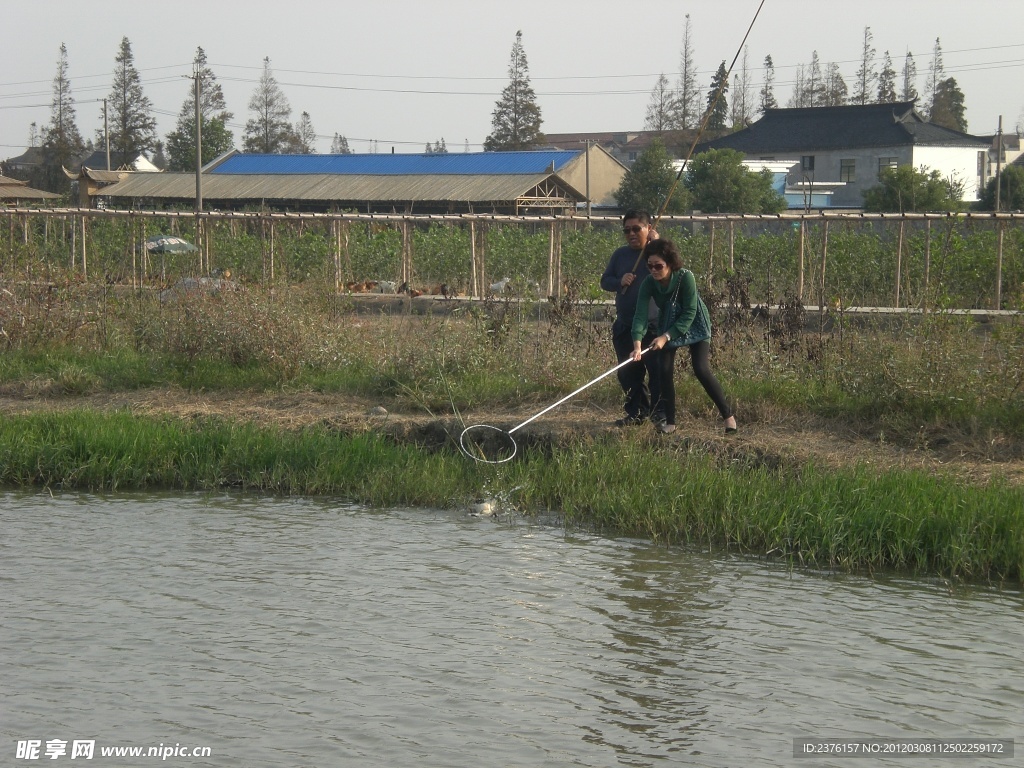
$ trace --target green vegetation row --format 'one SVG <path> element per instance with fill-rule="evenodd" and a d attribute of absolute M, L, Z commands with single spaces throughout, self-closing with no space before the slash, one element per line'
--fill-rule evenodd
<path fill-rule="evenodd" d="M 1020 307 L 1024 297 L 1024 228 L 1018 220 L 1002 223 L 950 217 L 932 222 L 852 221 L 791 223 L 765 221 L 705 223 L 663 221 L 659 233 L 680 243 L 685 262 L 710 294 L 722 293 L 729 280 L 741 283 L 751 303 L 774 304 L 800 294 L 804 303 L 849 306 L 893 306 L 899 288 L 899 306 L 995 309 L 997 274 L 1002 273 L 1001 308 Z M 384 280 L 400 283 L 404 249 L 402 223 L 350 222 L 342 225 L 341 240 L 328 221 L 276 221 L 273 230 L 263 221 L 211 219 L 205 226 L 210 256 L 208 264 L 195 254 L 153 255 L 146 260 L 135 250 L 145 237 L 172 230 L 194 239 L 192 221 L 94 218 L 87 225 L 87 273 L 91 282 L 128 285 L 142 278 L 147 286 L 169 286 L 182 277 L 202 274 L 211 268 L 231 271 L 233 279 L 247 285 L 279 286 Z M 0 275 L 5 279 L 61 283 L 79 279 L 82 271 L 80 229 L 75 222 L 38 216 L 11 221 L 0 257 Z M 546 292 L 551 248 L 550 222 L 478 223 L 477 255 L 484 287 L 509 277 L 516 285 Z M 465 295 L 472 286 L 471 232 L 466 224 L 432 222 L 410 226 L 409 248 L 414 286 L 427 291 L 442 284 Z M 560 223 L 558 234 L 562 280 L 578 295 L 593 300 L 608 298 L 598 284 L 611 252 L 623 242 L 617 221 Z M 999 258 L 1002 227 L 1002 264 Z"/>
<path fill-rule="evenodd" d="M 237 490 L 308 495 L 332 495 L 370 504 L 468 508 L 468 503 L 484 489 L 508 509 L 525 513 L 557 511 L 572 525 L 607 533 L 640 536 L 667 543 L 718 547 L 751 554 L 787 557 L 807 566 L 850 569 L 897 569 L 916 573 L 1017 582 L 1024 571 L 1024 492 L 995 483 L 978 489 L 915 472 L 877 473 L 867 469 L 824 471 L 808 465 L 795 472 L 759 467 L 721 467 L 707 456 L 676 452 L 635 439 L 584 443 L 524 454 L 520 460 L 499 468 L 470 461 L 453 449 L 433 452 L 371 433 L 348 437 L 317 426 L 297 432 L 222 421 L 191 422 L 84 412 L 16 417 L 0 422 L 0 484 L 112 491 L 132 489 Z"/>

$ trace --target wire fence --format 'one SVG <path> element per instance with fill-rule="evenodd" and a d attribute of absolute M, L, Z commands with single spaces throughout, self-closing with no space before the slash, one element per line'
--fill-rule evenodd
<path fill-rule="evenodd" d="M 540 298 L 573 295 L 592 301 L 608 298 L 598 283 L 612 250 L 623 244 L 619 217 L 577 216 L 524 217 L 471 215 L 446 216 L 146 211 L 0 208 L 0 279 L 4 282 L 110 284 L 142 290 L 168 288 L 182 280 L 215 277 L 268 288 L 314 282 L 339 294 L 371 291 L 483 298 L 496 292 Z M 1018 310 L 1024 301 L 1024 214 L 828 214 L 664 216 L 658 226 L 660 236 L 674 239 L 705 292 L 741 295 L 752 304 L 771 306 L 796 299 L 806 306 Z M 146 240 L 157 235 L 177 235 L 195 244 L 196 251 L 160 254 L 147 249 Z"/>

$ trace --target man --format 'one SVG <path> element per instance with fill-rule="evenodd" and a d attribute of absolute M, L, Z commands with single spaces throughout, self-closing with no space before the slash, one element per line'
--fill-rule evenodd
<path fill-rule="evenodd" d="M 649 273 L 641 254 L 648 241 L 657 238 L 657 233 L 652 229 L 649 213 L 630 209 L 623 217 L 623 232 L 627 244 L 614 251 L 600 281 L 602 289 L 615 293 L 616 316 L 612 328 L 612 340 L 617 359 L 621 364 L 632 356 L 633 346 L 631 328 L 636 308 L 639 286 Z M 625 415 L 615 422 L 618 427 L 642 424 L 649 415 L 656 423 L 660 414 L 651 414 L 652 394 L 654 404 L 659 401 L 659 392 L 650 392 L 647 382 L 657 382 L 652 369 L 652 356 L 645 356 L 641 361 L 624 366 L 616 372 L 625 396 Z M 649 347 L 656 334 L 652 324 L 642 340 L 643 348 Z M 657 320 L 656 310 L 652 320 Z"/>

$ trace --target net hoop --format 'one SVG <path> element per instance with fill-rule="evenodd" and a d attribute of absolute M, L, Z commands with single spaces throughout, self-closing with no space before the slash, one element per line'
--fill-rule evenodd
<path fill-rule="evenodd" d="M 501 464 L 509 461 L 517 455 L 518 446 L 510 432 L 490 425 L 481 424 L 470 426 L 464 429 L 460 435 L 459 442 L 459 447 L 464 454 L 477 462 L 489 464 Z M 481 431 L 483 442 L 492 437 L 489 432 L 503 436 L 511 448 L 511 453 L 500 458 L 492 459 L 470 450 L 466 444 L 467 434 L 474 430 Z"/>

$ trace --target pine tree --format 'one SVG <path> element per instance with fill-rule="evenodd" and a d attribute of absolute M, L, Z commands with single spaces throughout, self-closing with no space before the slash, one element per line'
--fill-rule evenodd
<path fill-rule="evenodd" d="M 673 128 L 686 129 L 697 127 L 701 115 L 699 105 L 699 90 L 696 67 L 694 61 L 694 47 L 692 39 L 692 24 L 690 15 L 686 13 L 680 57 L 680 73 L 674 107 Z"/>
<path fill-rule="evenodd" d="M 932 61 L 929 67 L 929 72 L 926 87 L 925 98 L 929 122 L 932 120 L 932 115 L 935 109 L 935 101 L 939 88 L 940 83 L 945 79 L 944 67 L 940 40 L 937 36 L 933 49 Z"/>
<path fill-rule="evenodd" d="M 893 103 L 897 101 L 895 86 L 896 84 L 896 73 L 893 67 L 891 58 L 888 49 L 884 55 L 882 68 L 880 72 L 878 80 L 877 103 Z"/>
<path fill-rule="evenodd" d="M 873 37 L 869 26 L 865 26 L 863 35 L 860 67 L 856 76 L 856 85 L 852 101 L 853 103 L 863 105 L 870 103 L 871 97 L 878 79 L 878 75 L 875 70 L 874 61 L 876 50 L 872 45 Z"/>
<path fill-rule="evenodd" d="M 902 69 L 901 80 L 900 101 L 914 101 L 918 99 L 919 95 L 916 88 L 917 78 L 917 67 L 912 53 L 909 50 L 905 56 L 904 65 Z"/>
<path fill-rule="evenodd" d="M 330 151 L 331 154 L 351 154 L 347 139 L 348 138 L 335 132 Z"/>
<path fill-rule="evenodd" d="M 725 131 L 729 110 L 726 94 L 728 90 L 728 74 L 723 60 L 711 82 L 707 98 L 707 110 L 711 112 L 707 124 L 708 131 Z"/>
<path fill-rule="evenodd" d="M 522 31 L 517 31 L 510 58 L 509 71 L 509 84 L 505 87 L 492 115 L 492 132 L 484 142 L 485 151 L 521 150 L 544 144 L 544 137 L 541 132 L 542 116 L 533 90 L 530 85 L 528 63 L 522 43 Z"/>
<path fill-rule="evenodd" d="M 123 37 L 115 61 L 114 82 L 108 101 L 111 153 L 125 162 L 133 161 L 138 155 L 150 152 L 154 147 L 157 139 L 155 119 L 152 115 L 152 104 L 143 92 L 140 75 L 135 66 L 131 44 L 127 37 Z"/>
<path fill-rule="evenodd" d="M 804 99 L 805 106 L 812 107 L 816 107 L 825 105 L 826 99 L 826 89 L 825 78 L 822 72 L 818 53 L 815 49 L 812 54 L 812 59 L 810 64 L 807 69 L 804 83 L 806 92 Z"/>
<path fill-rule="evenodd" d="M 936 88 L 929 119 L 932 123 L 966 133 L 967 125 L 964 95 L 960 89 L 955 79 L 951 77 L 940 81 Z"/>
<path fill-rule="evenodd" d="M 663 132 L 671 129 L 673 125 L 673 111 L 676 100 L 666 76 L 662 73 L 651 93 L 651 97 L 647 110 L 644 129 L 650 131 Z"/>
<path fill-rule="evenodd" d="M 71 167 L 84 150 L 84 142 L 77 126 L 75 103 L 71 90 L 68 59 L 66 46 L 62 43 L 60 47 L 56 73 L 53 80 L 53 95 L 51 105 L 51 121 L 42 134 L 42 145 L 44 149 L 44 161 L 40 177 L 30 179 L 39 186 L 49 191 L 63 193 L 70 187 L 62 168 Z"/>
<path fill-rule="evenodd" d="M 198 46 L 193 63 L 193 78 L 198 76 L 200 83 L 200 121 L 202 148 L 202 165 L 207 163 L 233 148 L 233 135 L 226 124 L 233 118 L 233 114 L 226 110 L 226 104 L 222 89 L 207 62 L 205 51 Z M 196 158 L 196 110 L 194 79 L 178 116 L 176 129 L 167 135 L 168 166 L 171 171 L 189 171 L 194 169 Z"/>
<path fill-rule="evenodd" d="M 778 108 L 778 103 L 774 95 L 774 84 L 775 74 L 773 61 L 771 55 L 766 55 L 764 61 L 765 79 L 760 94 L 759 111 L 763 114 L 769 109 L 774 109 Z"/>
<path fill-rule="evenodd" d="M 299 121 L 295 124 L 289 144 L 287 148 L 288 153 L 295 154 L 316 154 L 316 145 L 317 135 L 313 126 L 309 113 L 305 111 L 301 114 Z"/>
<path fill-rule="evenodd" d="M 250 99 L 249 110 L 254 115 L 246 124 L 243 145 L 246 152 L 269 154 L 279 154 L 285 152 L 294 140 L 294 135 L 290 122 L 291 108 L 272 71 L 269 57 L 265 57 L 263 71 L 259 82 Z"/>
<path fill-rule="evenodd" d="M 827 66 L 824 83 L 823 106 L 837 106 L 846 105 L 848 98 L 848 88 L 837 64 L 832 62 Z"/>

